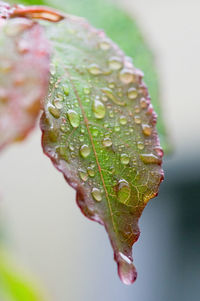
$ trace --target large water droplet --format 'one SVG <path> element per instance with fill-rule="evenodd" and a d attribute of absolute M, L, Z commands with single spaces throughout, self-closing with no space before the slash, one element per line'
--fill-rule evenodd
<path fill-rule="evenodd" d="M 97 64 L 91 64 L 88 69 L 89 72 L 93 75 L 98 75 L 102 73 L 101 69 L 100 68 Z"/>
<path fill-rule="evenodd" d="M 132 82 L 134 78 L 134 74 L 133 70 L 125 68 L 122 70 L 121 69 L 120 76 L 119 74 L 121 82 L 125 84 L 128 84 Z"/>
<path fill-rule="evenodd" d="M 91 151 L 88 145 L 85 144 L 81 146 L 80 151 L 81 156 L 84 158 L 88 157 Z"/>
<path fill-rule="evenodd" d="M 70 123 L 72 126 L 72 127 L 76 128 L 78 127 L 80 123 L 80 119 L 79 115 L 76 111 L 72 110 L 68 110 L 67 114 L 68 116 L 68 120 L 69 118 Z"/>
<path fill-rule="evenodd" d="M 144 135 L 149 136 L 151 135 L 152 131 L 152 127 L 147 124 L 142 124 L 142 127 Z"/>
<path fill-rule="evenodd" d="M 112 140 L 108 137 L 107 137 L 103 139 L 103 146 L 108 147 L 110 147 L 112 144 Z"/>
<path fill-rule="evenodd" d="M 122 68 L 122 62 L 121 58 L 117 57 L 112 57 L 110 58 L 108 64 L 109 62 L 109 68 L 112 70 L 118 70 Z"/>
<path fill-rule="evenodd" d="M 95 99 L 93 103 L 93 109 L 92 107 L 95 116 L 97 119 L 101 119 L 104 118 L 106 111 L 105 106 L 100 100 L 96 99 Z"/>
<path fill-rule="evenodd" d="M 92 191 L 92 195 L 95 200 L 99 202 L 102 200 L 102 196 L 101 191 L 97 188 L 93 188 Z"/>
<path fill-rule="evenodd" d="M 60 116 L 60 112 L 56 107 L 50 106 L 48 109 L 50 113 L 54 118 L 58 119 Z"/>
<path fill-rule="evenodd" d="M 133 87 L 132 87 L 128 89 L 128 98 L 131 99 L 136 99 L 138 95 L 138 94 L 137 90 Z"/>
<path fill-rule="evenodd" d="M 162 160 L 153 154 L 141 154 L 140 157 L 142 161 L 146 164 L 161 164 Z"/>
<path fill-rule="evenodd" d="M 118 264 L 118 273 L 121 280 L 124 284 L 129 285 L 133 283 L 136 280 L 137 276 L 137 272 L 132 262 L 127 256 L 120 252 L 116 255 L 116 260 Z"/>
<path fill-rule="evenodd" d="M 117 195 L 119 202 L 124 203 L 122 204 L 126 204 L 130 197 L 131 191 L 130 185 L 129 184 L 126 180 L 122 179 L 118 182 L 117 191 Z"/>
<path fill-rule="evenodd" d="M 129 159 L 130 160 L 128 155 L 126 154 L 121 154 L 121 163 L 125 165 L 126 165 L 129 163 Z"/>

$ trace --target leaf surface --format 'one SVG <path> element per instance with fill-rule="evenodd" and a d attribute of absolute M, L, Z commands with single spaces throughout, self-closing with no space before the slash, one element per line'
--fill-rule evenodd
<path fill-rule="evenodd" d="M 142 73 L 132 65 L 132 60 L 123 53 L 104 33 L 93 28 L 83 19 L 67 16 L 66 20 L 53 26 L 49 25 L 46 26 L 47 35 L 52 43 L 53 53 L 49 94 L 45 103 L 45 111 L 41 120 L 41 128 L 43 132 L 42 144 L 45 152 L 51 159 L 54 164 L 63 174 L 70 185 L 77 190 L 77 202 L 84 215 L 104 225 L 108 233 L 114 252 L 114 257 L 118 265 L 119 276 L 124 283 L 131 284 L 136 278 L 136 271 L 133 264 L 132 251 L 132 246 L 139 236 L 138 220 L 147 202 L 157 194 L 159 185 L 164 176 L 161 166 L 163 152 L 160 146 L 155 126 L 156 122 L 156 116 L 150 103 L 150 98 L 146 87 L 142 80 Z"/>
<path fill-rule="evenodd" d="M 0 17 L 0 149 L 4 147 L 5 145 L 15 141 L 22 140 L 34 126 L 39 113 L 42 101 L 47 92 L 48 87 L 50 58 L 49 54 L 50 50 L 49 44 L 46 38 L 42 27 L 31 20 L 24 18 L 17 18 L 6 20 Z"/>

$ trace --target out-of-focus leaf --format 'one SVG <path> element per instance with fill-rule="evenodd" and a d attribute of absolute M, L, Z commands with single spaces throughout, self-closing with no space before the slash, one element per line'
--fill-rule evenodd
<path fill-rule="evenodd" d="M 28 279 L 24 274 L 22 277 L 22 272 L 19 272 L 19 270 L 8 255 L 2 247 L 0 247 L 0 300 L 3 301 L 44 301 L 44 299 L 43 294 L 38 291 L 33 284 L 33 282 L 28 280 Z"/>
<path fill-rule="evenodd" d="M 124 283 L 131 284 L 136 278 L 136 271 L 132 261 L 132 245 L 139 238 L 138 220 L 147 202 L 157 194 L 159 185 L 163 177 L 163 172 L 161 168 L 162 152 L 155 127 L 156 117 L 151 105 L 148 91 L 142 80 L 142 73 L 134 67 L 131 61 L 104 33 L 93 28 L 83 19 L 67 16 L 66 20 L 53 26 L 47 25 L 47 35 L 52 42 L 53 53 L 49 95 L 46 100 L 45 109 L 41 122 L 43 136 L 42 140 L 44 151 L 51 159 L 56 167 L 61 171 L 70 185 L 77 190 L 77 202 L 83 213 L 88 217 L 104 225 L 109 235 L 114 251 L 115 259 L 118 265 L 119 276 Z"/>
<path fill-rule="evenodd" d="M 26 18 L 15 18 L 10 20 L 0 19 L 0 30 L 0 148 L 4 147 L 5 145 L 14 141 L 21 140 L 25 137 L 34 126 L 40 110 L 41 102 L 46 94 L 48 86 L 49 74 L 49 44 L 40 25 Z"/>
<path fill-rule="evenodd" d="M 153 55 L 136 22 L 122 9 L 116 5 L 114 0 L 22 0 L 18 2 L 28 4 L 49 5 L 62 10 L 68 13 L 84 17 L 90 21 L 92 25 L 98 28 L 102 28 L 111 39 L 118 44 L 123 51 L 134 59 L 134 65 L 144 71 L 144 82 L 147 84 L 154 108 L 158 116 L 157 128 L 159 133 L 161 144 L 165 151 L 166 152 L 170 150 L 170 145 L 167 137 L 165 124 L 163 118 L 160 93 L 158 76 L 156 71 L 154 59 Z M 141 20 L 141 23 L 145 24 L 145 20 Z"/>

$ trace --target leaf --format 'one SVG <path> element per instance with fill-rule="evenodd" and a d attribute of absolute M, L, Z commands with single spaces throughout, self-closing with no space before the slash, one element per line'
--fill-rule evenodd
<path fill-rule="evenodd" d="M 49 55 L 50 49 L 49 44 L 44 34 L 43 28 L 38 24 L 26 18 L 15 18 L 10 20 L 0 19 L 0 105 L 0 149 L 12 142 L 24 139 L 34 126 L 40 111 L 41 103 L 47 92 L 49 76 L 49 67 L 50 59 Z"/>
<path fill-rule="evenodd" d="M 142 80 L 142 73 L 134 67 L 130 58 L 125 56 L 118 46 L 105 36 L 104 31 L 99 31 L 90 26 L 85 20 L 67 15 L 66 20 L 54 25 L 46 25 L 47 36 L 52 42 L 53 53 L 49 95 L 45 103 L 45 111 L 41 120 L 41 128 L 43 133 L 42 142 L 44 151 L 71 186 L 77 190 L 77 203 L 84 214 L 91 219 L 105 226 L 111 241 L 114 252 L 114 257 L 118 265 L 119 276 L 124 283 L 131 284 L 136 278 L 136 272 L 132 257 L 132 246 L 139 236 L 138 220 L 148 200 L 157 195 L 159 185 L 163 178 L 163 173 L 161 166 L 163 152 L 160 146 L 155 126 L 156 122 L 156 116 L 150 103 L 150 99 L 147 89 Z"/>
<path fill-rule="evenodd" d="M 0 249 L 0 300 L 5 301 L 44 301 L 44 299 L 41 293 L 35 287 L 35 285 L 23 275 L 12 261 L 10 257 L 1 246 Z"/>
<path fill-rule="evenodd" d="M 62 10 L 68 13 L 84 17 L 89 20 L 94 27 L 99 28 L 103 28 L 106 33 L 113 41 L 119 45 L 125 53 L 134 59 L 134 64 L 144 72 L 144 82 L 147 84 L 154 108 L 158 115 L 157 127 L 162 147 L 164 148 L 165 153 L 169 152 L 171 147 L 167 137 L 165 121 L 163 118 L 163 111 L 161 102 L 162 98 L 160 94 L 160 86 L 158 76 L 156 69 L 154 57 L 148 44 L 152 41 L 148 37 L 144 36 L 140 27 L 138 27 L 137 22 L 131 17 L 121 8 L 116 5 L 115 1 L 107 0 L 55 0 L 22 0 L 19 2 L 27 4 L 49 5 Z M 141 24 L 146 22 L 141 20 Z M 135 13 L 136 18 L 137 21 L 137 14 Z M 148 42 L 147 44 L 146 38 L 148 38 Z"/>

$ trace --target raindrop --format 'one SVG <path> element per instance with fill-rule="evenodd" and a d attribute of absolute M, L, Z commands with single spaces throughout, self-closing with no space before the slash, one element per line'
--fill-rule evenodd
<path fill-rule="evenodd" d="M 147 124 L 142 124 L 142 127 L 144 135 L 149 136 L 151 135 L 152 131 L 152 127 Z"/>
<path fill-rule="evenodd" d="M 56 98 L 54 101 L 54 106 L 58 109 L 62 109 L 62 105 L 63 106 L 61 102 L 60 103 L 60 99 Z"/>
<path fill-rule="evenodd" d="M 107 138 L 104 138 L 103 142 L 103 146 L 108 147 L 110 147 L 112 145 L 112 141 L 109 137 L 105 137 Z"/>
<path fill-rule="evenodd" d="M 54 118 L 58 119 L 60 116 L 60 112 L 56 107 L 50 106 L 48 109 L 50 113 Z"/>
<path fill-rule="evenodd" d="M 72 127 L 76 128 L 78 127 L 80 123 L 80 119 L 79 115 L 76 111 L 72 110 L 68 110 L 67 115 L 71 125 L 72 125 Z"/>
<path fill-rule="evenodd" d="M 85 170 L 79 169 L 79 173 L 80 177 L 83 181 L 87 181 L 88 177 L 88 176 L 87 172 L 83 171 Z"/>
<path fill-rule="evenodd" d="M 70 95 L 69 94 L 69 87 L 67 85 L 63 85 L 63 91 L 66 96 Z"/>
<path fill-rule="evenodd" d="M 153 154 L 141 154 L 140 157 L 143 162 L 143 163 L 148 164 L 161 164 L 162 160 L 160 158 Z"/>
<path fill-rule="evenodd" d="M 81 156 L 84 158 L 88 157 L 91 151 L 88 145 L 85 144 L 81 146 L 80 151 Z"/>
<path fill-rule="evenodd" d="M 110 49 L 111 46 L 109 42 L 110 41 L 104 40 L 100 42 L 99 45 L 101 49 L 105 51 L 106 50 Z"/>
<path fill-rule="evenodd" d="M 134 79 L 134 74 L 133 70 L 125 68 L 123 69 L 122 69 L 119 76 L 120 76 L 120 79 L 122 83 L 127 84 L 131 83 Z"/>
<path fill-rule="evenodd" d="M 95 200 L 99 202 L 102 200 L 102 196 L 101 191 L 97 188 L 93 188 L 92 191 L 92 195 Z"/>
<path fill-rule="evenodd" d="M 90 177 L 94 177 L 95 176 L 95 172 L 93 167 L 88 167 L 87 170 L 88 174 Z"/>
<path fill-rule="evenodd" d="M 137 272 L 131 260 L 124 254 L 120 252 L 119 252 L 117 256 L 116 255 L 118 266 L 118 271 L 120 278 L 124 284 L 129 285 L 130 285 L 136 280 L 137 276 Z"/>
<path fill-rule="evenodd" d="M 88 87 L 84 87 L 83 90 L 84 94 L 88 95 L 89 93 L 90 95 L 91 91 Z"/>
<path fill-rule="evenodd" d="M 126 180 L 122 179 L 118 182 L 117 191 L 117 195 L 119 202 L 124 203 L 122 204 L 126 204 L 130 197 L 131 191 L 130 185 L 129 184 Z"/>
<path fill-rule="evenodd" d="M 125 116 L 120 116 L 120 124 L 123 125 L 127 124 L 127 120 Z"/>
<path fill-rule="evenodd" d="M 134 120 L 136 124 L 140 124 L 141 123 L 141 119 L 140 116 L 136 115 L 135 117 L 134 115 Z"/>
<path fill-rule="evenodd" d="M 117 70 L 121 69 L 123 65 L 122 66 L 122 62 L 121 58 L 117 57 L 112 57 L 110 58 L 108 64 L 109 62 L 109 68 L 112 70 Z"/>
<path fill-rule="evenodd" d="M 141 143 L 140 140 L 137 144 L 137 146 L 139 150 L 143 150 L 144 149 L 144 145 L 142 141 Z"/>
<path fill-rule="evenodd" d="M 145 98 L 141 98 L 140 103 L 141 108 L 144 109 L 147 107 L 147 102 Z"/>
<path fill-rule="evenodd" d="M 97 119 L 101 119 L 104 118 L 106 112 L 105 107 L 105 106 L 100 100 L 96 99 L 95 99 L 93 103 L 93 109 L 92 107 L 95 116 Z"/>
<path fill-rule="evenodd" d="M 128 155 L 126 154 L 121 154 L 121 163 L 125 165 L 126 165 L 129 163 L 129 159 L 130 160 Z"/>
<path fill-rule="evenodd" d="M 91 130 L 92 133 L 94 137 L 97 137 L 99 133 L 98 129 L 95 127 L 94 126 Z"/>
<path fill-rule="evenodd" d="M 91 64 L 88 69 L 89 72 L 93 75 L 98 75 L 102 73 L 101 69 L 100 68 L 97 64 Z"/>
<path fill-rule="evenodd" d="M 125 102 L 120 101 L 117 97 L 116 98 L 111 89 L 107 88 L 103 88 L 102 90 L 106 95 L 109 99 L 110 99 L 116 104 L 122 106 L 123 106 L 127 103 L 124 101 Z"/>
<path fill-rule="evenodd" d="M 136 99 L 138 95 L 138 91 L 133 87 L 132 87 L 128 89 L 128 98 L 134 100 L 132 99 Z"/>

